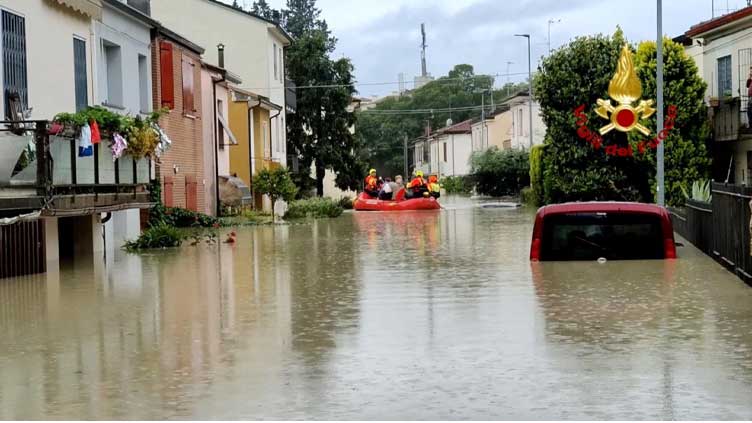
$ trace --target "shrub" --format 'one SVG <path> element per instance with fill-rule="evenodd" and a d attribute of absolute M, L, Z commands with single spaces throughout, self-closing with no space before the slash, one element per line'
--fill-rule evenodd
<path fill-rule="evenodd" d="M 146 229 L 135 241 L 127 241 L 124 248 L 129 251 L 135 251 L 145 249 L 179 247 L 186 236 L 178 229 L 168 225 L 162 224 Z"/>
<path fill-rule="evenodd" d="M 543 173 L 543 163 L 544 145 L 535 145 L 530 152 L 530 200 L 529 204 L 535 206 L 543 204 L 544 198 Z"/>
<path fill-rule="evenodd" d="M 345 210 L 349 210 L 353 209 L 354 203 L 354 199 L 346 196 L 342 196 L 337 202 L 337 204 Z"/>
<path fill-rule="evenodd" d="M 213 227 L 219 223 L 218 219 L 212 216 L 182 208 L 176 208 L 167 208 L 165 214 L 165 219 L 164 223 L 172 226 L 184 228 L 185 227 Z"/>
<path fill-rule="evenodd" d="M 472 177 L 468 176 L 447 176 L 442 178 L 440 182 L 441 186 L 445 189 L 448 194 L 470 194 L 473 189 L 473 181 Z"/>
<path fill-rule="evenodd" d="M 690 199 L 695 201 L 709 203 L 712 201 L 712 197 L 711 180 L 706 180 L 704 181 L 695 181 L 692 185 L 691 196 L 683 186 L 679 186 L 684 195 L 686 199 Z"/>
<path fill-rule="evenodd" d="M 520 202 L 526 205 L 531 206 L 538 206 L 537 199 L 534 190 L 530 187 L 524 187 L 520 192 Z"/>
<path fill-rule="evenodd" d="M 343 212 L 343 208 L 334 200 L 327 198 L 311 198 L 309 199 L 297 200 L 290 203 L 285 217 L 289 219 L 311 218 L 334 217 L 340 216 Z"/>
<path fill-rule="evenodd" d="M 297 193 L 297 189 L 292 180 L 289 172 L 286 168 L 278 167 L 271 170 L 265 169 L 261 170 L 254 176 L 252 181 L 256 192 L 262 194 L 269 196 L 273 206 L 277 199 L 283 198 L 286 201 L 291 201 Z"/>
<path fill-rule="evenodd" d="M 511 195 L 517 195 L 523 187 L 528 186 L 530 182 L 530 169 L 528 152 L 519 150 L 499 150 L 496 146 L 482 152 L 476 153 L 471 157 L 471 167 L 477 192 L 484 195 L 496 196 Z"/>

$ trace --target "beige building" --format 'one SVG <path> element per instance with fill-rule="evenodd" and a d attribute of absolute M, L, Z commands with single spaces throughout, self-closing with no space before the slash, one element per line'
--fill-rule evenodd
<path fill-rule="evenodd" d="M 242 88 L 268 98 L 272 103 L 282 106 L 282 113 L 277 114 L 270 120 L 271 150 L 272 160 L 284 166 L 287 165 L 285 118 L 286 99 L 284 63 L 284 48 L 290 44 L 292 40 L 277 24 L 246 11 L 236 9 L 225 3 L 215 0 L 193 0 L 169 1 L 161 0 L 151 2 L 151 10 L 152 16 L 173 30 L 205 48 L 204 61 L 211 63 L 219 63 L 217 49 L 220 44 L 224 46 L 224 57 L 225 68 L 233 70 L 243 82 Z M 263 152 L 253 152 L 253 156 L 261 156 Z"/>

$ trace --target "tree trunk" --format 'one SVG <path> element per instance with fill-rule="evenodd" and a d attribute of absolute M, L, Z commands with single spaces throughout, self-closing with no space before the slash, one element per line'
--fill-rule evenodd
<path fill-rule="evenodd" d="M 325 167 L 317 159 L 316 164 L 316 192 L 318 197 L 323 197 L 324 191 L 323 183 L 325 175 Z"/>

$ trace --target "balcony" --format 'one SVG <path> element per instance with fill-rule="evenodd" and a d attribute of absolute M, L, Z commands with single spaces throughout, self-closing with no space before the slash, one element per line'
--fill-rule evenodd
<path fill-rule="evenodd" d="M 43 214 L 54 216 L 81 215 L 135 208 L 145 208 L 150 205 L 147 185 L 152 177 L 150 158 L 136 160 L 127 156 L 114 159 L 106 140 L 94 145 L 94 156 L 79 157 L 77 141 L 74 137 L 48 135 L 48 121 L 32 121 L 16 122 L 0 121 L 0 202 L 0 214 L 10 215 L 43 209 Z"/>
<path fill-rule="evenodd" d="M 725 101 L 721 100 L 717 105 L 712 105 L 712 120 L 714 140 L 718 142 L 731 141 L 736 141 L 743 138 L 752 137 L 752 133 L 747 122 L 746 114 L 746 110 L 742 110 L 742 101 L 738 96 Z"/>

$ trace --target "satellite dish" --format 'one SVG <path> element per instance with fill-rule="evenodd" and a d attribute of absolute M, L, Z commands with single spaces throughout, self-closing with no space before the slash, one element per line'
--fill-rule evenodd
<path fill-rule="evenodd" d="M 453 123 L 452 119 L 450 118 L 448 118 L 446 122 L 446 125 L 447 127 L 452 125 Z"/>

